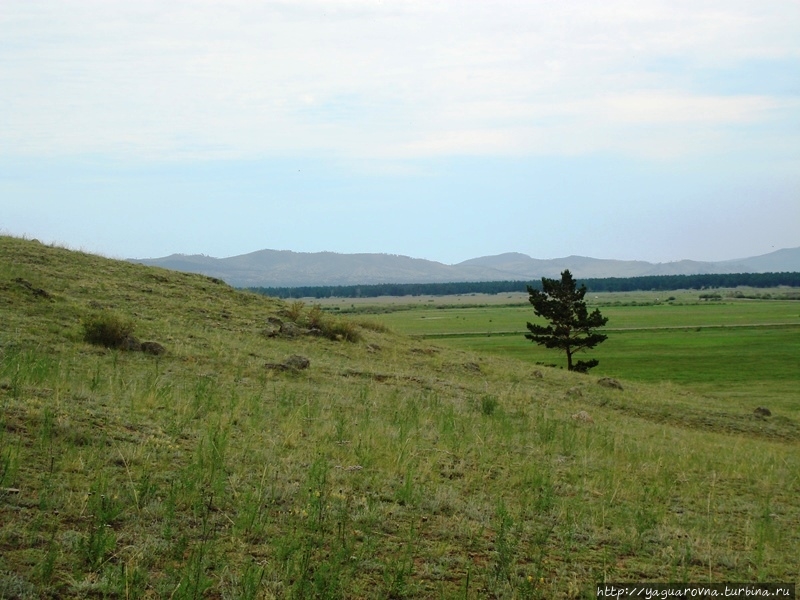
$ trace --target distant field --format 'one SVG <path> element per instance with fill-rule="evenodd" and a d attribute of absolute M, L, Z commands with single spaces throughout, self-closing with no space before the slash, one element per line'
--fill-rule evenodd
<path fill-rule="evenodd" d="M 670 381 L 716 397 L 741 400 L 748 404 L 757 403 L 789 404 L 794 410 L 797 386 L 800 382 L 800 302 L 793 300 L 756 300 L 725 297 L 720 301 L 701 301 L 696 290 L 665 295 L 647 292 L 598 294 L 588 299 L 591 307 L 597 306 L 609 320 L 605 330 L 610 339 L 590 353 L 601 362 L 591 373 L 649 382 Z M 562 354 L 535 345 L 525 339 L 526 323 L 536 318 L 525 294 L 504 295 L 419 298 L 414 305 L 404 298 L 341 302 L 339 309 L 376 313 L 369 316 L 399 332 L 435 339 L 437 344 L 518 358 L 533 363 L 564 365 Z M 781 290 L 772 290 L 773 296 L 779 296 Z M 338 305 L 330 301 L 328 309 Z"/>
<path fill-rule="evenodd" d="M 598 307 L 609 319 L 607 330 L 668 327 L 701 327 L 731 325 L 756 325 L 795 324 L 800 323 L 800 301 L 769 301 L 737 300 L 724 302 L 669 303 L 641 305 L 590 303 L 591 308 Z M 381 306 L 382 313 L 376 314 L 381 322 L 401 332 L 415 335 L 436 336 L 443 334 L 480 334 L 504 332 L 526 332 L 526 322 L 536 319 L 530 304 L 506 305 L 476 305 L 452 306 L 420 305 L 410 310 L 405 309 L 402 305 L 393 310 L 390 304 L 386 303 Z"/>

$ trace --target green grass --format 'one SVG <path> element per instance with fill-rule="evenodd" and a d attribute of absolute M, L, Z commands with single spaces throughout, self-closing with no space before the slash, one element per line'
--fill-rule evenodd
<path fill-rule="evenodd" d="M 609 321 L 604 331 L 610 339 L 587 354 L 600 359 L 600 365 L 591 373 L 648 382 L 675 382 L 712 397 L 738 399 L 746 405 L 770 404 L 800 417 L 800 408 L 794 400 L 800 380 L 796 357 L 800 356 L 800 303 L 796 300 L 755 300 L 728 298 L 721 302 L 699 301 L 696 292 L 677 292 L 675 303 L 664 303 L 664 293 L 604 294 L 590 307 L 598 306 Z M 564 357 L 559 353 L 535 345 L 524 338 L 526 321 L 536 319 L 529 305 L 494 305 L 488 302 L 483 305 L 441 308 L 420 307 L 376 314 L 374 318 L 397 331 L 430 339 L 440 345 L 519 359 L 534 364 L 563 365 Z M 389 306 L 385 301 L 381 309 L 388 312 Z M 785 292 L 777 290 L 771 295 L 778 296 Z"/>
<path fill-rule="evenodd" d="M 641 305 L 624 305 L 586 302 L 590 309 L 598 308 L 609 319 L 606 330 L 643 328 L 729 326 L 739 325 L 800 324 L 800 302 L 785 300 L 728 300 L 723 302 L 664 303 Z M 384 304 L 381 312 L 373 317 L 398 331 L 414 335 L 425 335 L 477 333 L 526 332 L 526 322 L 536 319 L 532 307 L 528 304 L 501 306 L 490 305 L 435 308 L 423 306 L 408 310 L 391 310 L 390 305 Z"/>
<path fill-rule="evenodd" d="M 532 366 L 530 360 L 462 349 L 381 329 L 378 318 L 325 321 L 357 336 L 268 336 L 273 319 L 287 319 L 293 308 L 279 301 L 239 292 L 206 278 L 139 266 L 0 236 L 0 591 L 0 598 L 591 598 L 595 583 L 605 581 L 798 581 L 800 569 L 800 465 L 798 418 L 786 410 L 766 419 L 754 416 L 748 403 L 733 405 L 679 385 L 623 379 L 624 391 L 597 386 L 597 378 Z M 104 309 L 133 320 L 137 338 L 163 344 L 167 351 L 159 356 L 92 345 L 84 341 L 84 319 Z M 266 369 L 296 353 L 311 359 L 304 371 Z M 301 308 L 296 320 L 320 317 Z M 591 414 L 591 422 L 572 418 L 581 410 Z"/>

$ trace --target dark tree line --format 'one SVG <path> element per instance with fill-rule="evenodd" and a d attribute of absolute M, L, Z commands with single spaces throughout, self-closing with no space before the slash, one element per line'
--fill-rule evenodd
<path fill-rule="evenodd" d="M 387 296 L 453 295 L 474 293 L 495 294 L 526 291 L 528 286 L 541 290 L 541 281 L 492 281 L 488 282 L 461 282 L 439 283 L 350 285 L 340 286 L 264 287 L 252 287 L 247 289 L 255 292 L 274 297 L 285 298 L 322 298 L 333 297 L 356 298 Z M 577 280 L 591 292 L 648 291 L 669 291 L 685 289 L 695 289 L 734 288 L 740 286 L 759 288 L 769 288 L 781 286 L 800 287 L 800 273 L 796 272 L 778 273 L 753 273 L 649 276 L 622 278 L 590 278 Z"/>
<path fill-rule="evenodd" d="M 694 289 L 733 288 L 741 286 L 757 288 L 771 288 L 781 286 L 800 287 L 800 273 L 794 272 L 785 272 L 781 273 L 748 273 L 726 274 L 676 275 L 650 276 L 624 278 L 612 278 L 590 279 L 580 280 L 592 292 L 645 291 L 669 291 L 685 289 Z"/>

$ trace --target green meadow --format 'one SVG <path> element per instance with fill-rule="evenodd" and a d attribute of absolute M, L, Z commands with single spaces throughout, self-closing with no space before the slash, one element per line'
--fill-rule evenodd
<path fill-rule="evenodd" d="M 594 598 L 598 582 L 800 582 L 800 419 L 796 410 L 798 303 L 783 300 L 702 302 L 685 294 L 670 303 L 637 297 L 596 299 L 609 318 L 610 339 L 598 349 L 599 370 L 583 376 L 552 366 L 562 357 L 538 351 L 518 334 L 533 314 L 516 298 L 398 300 L 319 307 L 240 292 L 215 279 L 131 264 L 15 238 L 0 237 L 0 598 L 326 598 L 504 598 Z M 614 376 L 618 387 L 601 386 L 601 376 Z M 753 414 L 757 405 L 771 408 L 770 416 Z"/>
<path fill-rule="evenodd" d="M 615 293 L 586 296 L 589 309 L 599 308 L 610 321 L 602 330 L 609 339 L 589 353 L 601 361 L 591 374 L 654 382 L 674 382 L 711 396 L 752 403 L 774 404 L 791 411 L 800 410 L 795 398 L 800 377 L 800 303 L 793 290 L 722 290 L 718 301 L 701 300 L 699 291 Z M 533 364 L 564 365 L 563 357 L 558 352 L 539 347 L 525 339 L 526 323 L 536 319 L 524 293 L 512 296 L 440 298 L 431 303 L 427 298 L 413 306 L 404 299 L 383 299 L 381 303 L 337 308 L 357 312 L 374 312 L 377 320 L 400 332 L 433 340 L 438 344 L 516 358 Z M 738 297 L 744 294 L 770 296 L 760 299 Z"/>

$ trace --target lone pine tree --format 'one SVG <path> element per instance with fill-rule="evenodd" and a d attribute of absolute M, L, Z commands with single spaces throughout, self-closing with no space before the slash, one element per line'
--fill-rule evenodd
<path fill-rule="evenodd" d="M 589 314 L 584 299 L 586 291 L 585 284 L 577 288 L 575 280 L 568 269 L 561 273 L 561 280 L 542 278 L 542 291 L 527 287 L 530 302 L 533 306 L 536 316 L 546 318 L 549 322 L 548 326 L 526 323 L 530 333 L 525 335 L 527 339 L 549 348 L 560 349 L 566 351 L 568 371 L 585 372 L 599 364 L 597 359 L 573 363 L 573 354 L 591 348 L 608 339 L 606 335 L 595 332 L 594 329 L 605 325 L 608 319 L 602 316 L 598 308 Z"/>

